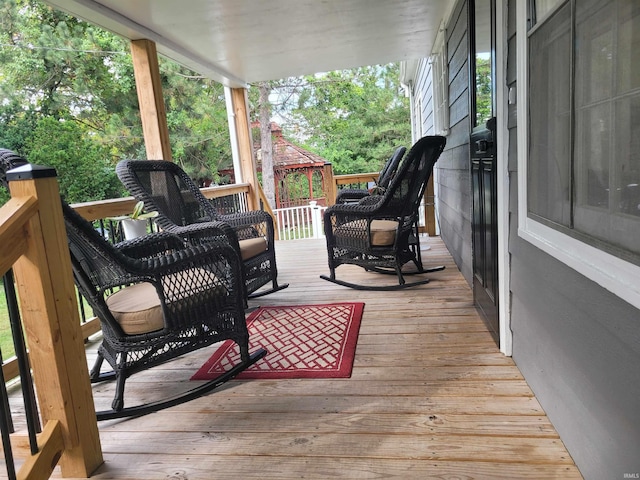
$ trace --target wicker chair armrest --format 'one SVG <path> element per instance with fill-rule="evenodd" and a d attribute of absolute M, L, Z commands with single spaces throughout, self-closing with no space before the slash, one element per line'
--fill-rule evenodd
<path fill-rule="evenodd" d="M 273 218 L 266 212 L 259 209 L 254 211 L 244 212 L 225 215 L 221 215 L 220 219 L 233 227 L 240 240 L 259 236 L 263 236 L 267 238 L 270 244 L 274 237 L 274 231 Z"/>
<path fill-rule="evenodd" d="M 165 253 L 170 250 L 185 248 L 185 243 L 181 238 L 174 234 L 167 232 L 158 232 L 117 243 L 114 246 L 127 256 L 135 258 L 143 258 Z"/>
<path fill-rule="evenodd" d="M 356 216 L 360 216 L 367 217 L 372 216 L 376 213 L 377 201 L 374 205 L 368 205 L 359 203 L 355 204 L 335 204 L 324 211 L 324 220 L 326 221 L 335 216 L 341 216 L 346 215 L 351 217 Z"/>
<path fill-rule="evenodd" d="M 193 244 L 222 242 L 227 243 L 239 251 L 238 238 L 234 229 L 227 223 L 219 221 L 207 221 L 209 222 L 196 223 L 182 226 L 171 224 L 166 226 L 167 230 L 173 234 L 186 239 Z"/>
<path fill-rule="evenodd" d="M 369 195 L 369 191 L 365 189 L 340 189 L 337 194 L 335 203 L 338 204 L 349 202 L 356 202 L 365 197 Z"/>
<path fill-rule="evenodd" d="M 231 264 L 237 266 L 240 270 L 241 262 L 238 252 L 232 246 L 227 243 L 207 243 L 198 245 L 189 245 L 184 248 L 170 252 L 165 255 L 157 257 L 148 257 L 137 261 L 131 265 L 133 272 L 142 275 L 164 276 L 195 267 L 206 267 L 224 258 Z"/>
<path fill-rule="evenodd" d="M 220 220 L 229 224 L 235 228 L 243 227 L 263 223 L 273 223 L 272 217 L 266 212 L 262 210 L 253 210 L 255 211 L 241 212 L 223 215 L 220 215 Z"/>
<path fill-rule="evenodd" d="M 132 282 L 147 281 L 161 285 L 163 277 L 171 275 L 196 268 L 206 268 L 224 259 L 239 272 L 241 271 L 241 260 L 239 254 L 232 246 L 225 242 L 218 243 L 207 243 L 196 245 L 187 245 L 182 248 L 167 252 L 163 255 L 135 258 L 124 256 L 120 258 L 123 267 L 126 271 L 126 275 L 114 280 L 110 287 L 127 285 Z"/>
<path fill-rule="evenodd" d="M 373 195 L 362 198 L 359 202 L 358 205 L 363 206 L 378 206 L 381 202 L 383 197 L 380 195 Z"/>

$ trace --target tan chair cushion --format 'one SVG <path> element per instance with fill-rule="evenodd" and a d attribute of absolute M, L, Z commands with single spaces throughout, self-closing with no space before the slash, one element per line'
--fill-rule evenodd
<path fill-rule="evenodd" d="M 164 320 L 160 300 L 154 287 L 151 283 L 145 282 L 123 288 L 111 295 L 106 299 L 106 303 L 110 311 L 125 333 L 130 335 L 147 333 L 164 328 Z"/>
<path fill-rule="evenodd" d="M 395 241 L 396 232 L 398 227 L 398 222 L 393 220 L 373 220 L 370 225 L 371 235 L 371 246 L 392 246 Z M 339 236 L 343 235 L 362 238 L 366 238 L 366 222 L 358 220 L 346 223 L 337 228 L 334 235 Z M 355 234 L 358 230 L 362 232 L 362 236 Z"/>
<path fill-rule="evenodd" d="M 390 246 L 394 244 L 398 226 L 398 222 L 393 220 L 373 220 L 370 227 L 371 233 L 371 242 L 373 246 Z"/>
<path fill-rule="evenodd" d="M 239 241 L 240 250 L 242 260 L 246 260 L 266 251 L 267 249 L 267 241 L 265 237 L 253 237 L 255 238 L 244 239 Z"/>

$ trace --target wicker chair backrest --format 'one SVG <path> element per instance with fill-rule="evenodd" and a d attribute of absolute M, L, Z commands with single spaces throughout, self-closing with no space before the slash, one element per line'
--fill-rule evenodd
<path fill-rule="evenodd" d="M 126 160 L 120 162 L 116 168 L 116 173 L 129 192 L 135 197 L 144 201 L 146 211 L 157 211 L 161 214 L 156 218 L 156 222 L 163 228 L 168 228 L 172 224 L 182 226 L 210 221 L 219 220 L 219 214 L 211 203 L 203 196 L 198 187 L 180 166 L 172 162 L 161 160 Z"/>
<path fill-rule="evenodd" d="M 416 142 L 402 161 L 397 172 L 386 191 L 380 205 L 381 211 L 390 213 L 398 217 L 407 217 L 416 214 L 428 180 L 433 168 L 445 145 L 446 139 L 441 136 L 425 136 Z"/>
<path fill-rule="evenodd" d="M 387 188 L 393 178 L 397 172 L 400 162 L 407 150 L 405 146 L 400 146 L 395 150 L 393 155 L 389 158 L 381 170 L 378 179 L 377 186 L 380 187 Z"/>

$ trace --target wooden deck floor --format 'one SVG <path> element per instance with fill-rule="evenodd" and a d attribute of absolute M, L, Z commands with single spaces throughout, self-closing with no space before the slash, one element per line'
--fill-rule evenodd
<path fill-rule="evenodd" d="M 446 271 L 430 274 L 431 284 L 399 292 L 360 292 L 319 280 L 320 273 L 327 273 L 325 248 L 322 240 L 299 240 L 278 243 L 279 280 L 290 283 L 289 289 L 251 301 L 250 306 L 299 304 L 362 300 L 366 302 L 351 379 L 261 380 L 231 381 L 222 390 L 186 404 L 140 418 L 99 423 L 105 462 L 92 479 L 186 479 L 288 478 L 521 479 L 583 478 L 512 359 L 501 355 L 472 305 L 472 292 L 439 239 L 424 239 L 426 265 L 446 264 Z M 187 384 L 189 376 L 212 354 L 209 348 L 128 380 L 126 400 L 153 398 L 154 394 Z M 337 271 L 342 277 L 372 282 L 388 282 L 396 279 L 343 266 Z M 93 386 L 97 405 L 104 408 L 112 397 L 112 384 Z"/>

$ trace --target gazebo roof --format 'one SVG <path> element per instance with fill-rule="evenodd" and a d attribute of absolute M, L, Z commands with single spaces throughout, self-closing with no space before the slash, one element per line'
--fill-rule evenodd
<path fill-rule="evenodd" d="M 281 127 L 275 122 L 271 122 L 271 130 L 273 138 L 274 156 L 274 168 L 280 170 L 286 170 L 315 167 L 320 168 L 328 163 L 325 159 L 318 155 L 302 148 L 285 139 L 283 135 Z M 261 166 L 260 144 L 258 140 L 254 145 L 259 170 Z"/>

